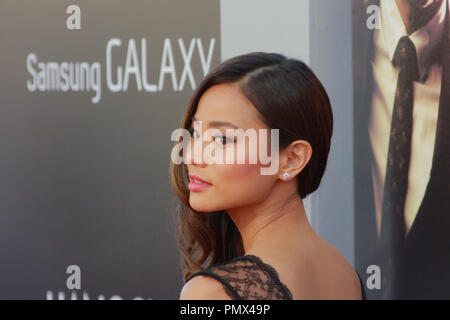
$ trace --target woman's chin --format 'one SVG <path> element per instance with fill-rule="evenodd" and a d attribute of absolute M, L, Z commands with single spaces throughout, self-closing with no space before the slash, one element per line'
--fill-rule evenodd
<path fill-rule="evenodd" d="M 201 212 L 207 212 L 207 206 L 205 205 L 205 201 L 207 200 L 199 199 L 193 199 L 192 195 L 191 197 L 190 195 L 189 203 L 191 208 L 196 211 Z"/>
<path fill-rule="evenodd" d="M 191 208 L 196 211 L 199 212 L 214 212 L 218 210 L 215 207 L 211 206 L 211 200 L 207 198 L 203 199 L 198 198 L 190 196 L 189 203 Z"/>

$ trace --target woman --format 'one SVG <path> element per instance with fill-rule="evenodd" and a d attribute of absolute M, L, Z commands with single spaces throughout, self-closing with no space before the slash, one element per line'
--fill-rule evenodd
<path fill-rule="evenodd" d="M 180 294 L 180 299 L 360 299 L 365 296 L 361 280 L 352 266 L 340 252 L 313 230 L 308 221 L 302 200 L 317 189 L 326 167 L 333 127 L 333 117 L 328 96 L 320 82 L 303 62 L 274 53 L 256 52 L 235 57 L 221 64 L 207 76 L 195 91 L 181 123 L 181 128 L 187 129 L 195 140 L 199 130 L 214 128 L 222 133 L 213 139 L 226 154 L 230 151 L 237 152 L 239 146 L 246 143 L 246 139 L 232 138 L 225 131 L 235 128 L 258 131 L 278 129 L 278 140 L 267 139 L 271 147 L 276 142 L 279 146 L 277 171 L 273 174 L 261 174 L 261 169 L 270 166 L 262 158 L 250 164 L 250 149 L 245 149 L 245 163 L 218 163 L 196 158 L 191 139 L 183 156 L 185 163 L 177 165 L 172 162 L 170 167 L 172 187 L 181 202 L 177 208 L 178 218 L 177 240 L 182 256 L 182 269 L 185 282 Z M 197 121 L 201 124 L 197 128 L 192 124 Z"/>

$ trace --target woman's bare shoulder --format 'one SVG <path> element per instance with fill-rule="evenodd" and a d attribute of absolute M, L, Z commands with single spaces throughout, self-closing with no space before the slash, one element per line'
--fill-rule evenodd
<path fill-rule="evenodd" d="M 291 291 L 294 299 L 361 299 L 361 286 L 358 275 L 351 264 L 339 250 L 322 237 L 318 236 L 303 242 L 297 246 L 293 245 L 286 253 L 283 247 L 277 251 L 262 249 L 250 253 L 261 257 L 266 262 L 277 270 L 280 279 Z"/>
<path fill-rule="evenodd" d="M 318 257 L 316 262 L 318 270 L 322 276 L 323 280 L 322 284 L 327 290 L 323 291 L 333 299 L 362 299 L 361 283 L 357 273 L 352 265 L 344 255 L 339 250 L 326 240 L 323 238 L 324 243 L 322 253 Z"/>
<path fill-rule="evenodd" d="M 185 283 L 180 293 L 179 299 L 182 300 L 232 300 L 226 293 L 224 289 L 222 284 L 217 280 L 213 278 L 206 276 L 201 275 L 197 275 L 192 278 Z"/>

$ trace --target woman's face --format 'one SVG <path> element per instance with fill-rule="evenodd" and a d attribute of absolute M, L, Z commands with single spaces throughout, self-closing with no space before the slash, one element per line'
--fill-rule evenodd
<path fill-rule="evenodd" d="M 194 130 L 185 156 L 190 159 L 190 163 L 186 164 L 188 172 L 212 184 L 199 190 L 190 187 L 189 205 L 195 210 L 202 212 L 211 212 L 230 209 L 261 202 L 268 196 L 275 182 L 278 178 L 278 174 L 270 175 L 262 175 L 260 169 L 271 165 L 264 162 L 267 158 L 259 158 L 259 129 L 267 129 L 266 155 L 272 155 L 270 151 L 270 130 L 258 117 L 258 112 L 248 99 L 243 95 L 236 84 L 226 83 L 210 87 L 201 97 L 194 117 L 196 121 L 201 121 L 196 128 L 193 121 L 191 126 Z M 209 164 L 205 161 L 209 154 L 204 154 L 202 163 L 194 158 L 193 138 L 202 139 L 203 146 L 202 151 L 210 144 L 215 144 L 224 151 L 223 164 L 214 163 Z M 226 128 L 235 129 L 232 125 L 241 128 L 244 132 L 248 129 L 254 129 L 258 138 L 251 143 L 257 151 L 256 163 L 250 163 L 249 154 L 252 149 L 249 144 L 250 139 L 243 136 L 237 137 L 235 142 L 233 135 L 227 134 Z M 245 146 L 244 164 L 237 163 L 236 156 L 239 145 Z M 212 127 L 220 130 L 220 135 L 216 134 L 205 142 L 204 132 Z M 226 154 L 234 148 L 234 162 L 226 163 Z M 233 125 L 214 124 L 218 121 L 231 123 Z M 202 137 L 199 136 L 198 128 L 201 128 Z M 189 179 L 191 186 L 193 180 Z"/>

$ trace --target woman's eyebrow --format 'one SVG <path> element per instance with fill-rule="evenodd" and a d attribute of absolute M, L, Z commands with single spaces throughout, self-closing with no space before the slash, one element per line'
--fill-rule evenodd
<path fill-rule="evenodd" d="M 240 128 L 232 123 L 224 121 L 210 121 L 209 124 L 209 126 L 214 127 L 221 127 L 228 126 L 238 129 Z M 192 121 L 200 121 L 196 119 L 195 118 L 193 115 L 191 118 Z"/>

